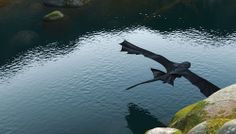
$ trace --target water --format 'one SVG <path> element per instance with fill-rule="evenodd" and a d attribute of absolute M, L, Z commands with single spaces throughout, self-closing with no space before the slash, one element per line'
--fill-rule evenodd
<path fill-rule="evenodd" d="M 95 133 L 114 134 L 118 133 L 127 134 L 140 134 L 151 127 L 167 125 L 174 113 L 184 106 L 205 98 L 199 91 L 184 78 L 177 79 L 174 87 L 157 82 L 141 86 L 129 91 L 124 90 L 129 86 L 152 78 L 150 68 L 165 69 L 155 62 L 142 56 L 130 55 L 120 52 L 121 47 L 119 43 L 125 39 L 141 47 L 163 55 L 171 60 L 179 62 L 188 61 L 192 63 L 191 70 L 222 88 L 235 82 L 236 64 L 235 60 L 236 54 L 236 39 L 235 26 L 231 25 L 235 20 L 228 21 L 228 16 L 235 15 L 234 8 L 235 2 L 225 2 L 222 8 L 221 12 L 216 12 L 217 4 L 213 4 L 209 11 L 204 8 L 199 12 L 208 13 L 210 20 L 205 16 L 193 19 L 194 13 L 184 14 L 178 9 L 184 5 L 178 4 L 164 13 L 159 19 L 146 17 L 157 12 L 155 1 L 144 2 L 138 1 L 130 9 L 130 4 L 123 1 L 106 1 L 80 9 L 62 9 L 69 17 L 61 22 L 46 24 L 41 21 L 42 15 L 53 10 L 36 4 L 36 9 L 31 12 L 26 11 L 25 6 L 34 4 L 40 1 L 31 2 L 26 0 L 0 9 L 1 60 L 0 73 L 0 134 L 7 134 L 50 134 L 54 133 L 59 134 Z M 10 42 L 19 31 L 32 31 L 37 33 L 37 39 L 27 42 Z M 229 9 L 231 14 L 222 18 L 221 14 L 227 14 Z M 168 13 L 173 11 L 179 11 L 172 14 Z M 120 10 L 119 5 L 125 6 Z M 189 8 L 183 11 L 191 11 Z M 176 19 L 176 15 L 182 16 Z M 226 21 L 220 21 L 220 17 Z M 7 11 L 9 15 L 5 15 Z"/>

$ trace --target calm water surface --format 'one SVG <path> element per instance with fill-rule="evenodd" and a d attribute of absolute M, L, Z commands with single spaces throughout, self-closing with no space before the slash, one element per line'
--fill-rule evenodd
<path fill-rule="evenodd" d="M 165 56 L 171 60 L 179 62 L 186 61 L 190 61 L 192 64 L 191 70 L 222 88 L 223 87 L 235 83 L 236 65 L 235 59 L 236 55 L 236 34 L 232 28 L 228 28 L 221 29 L 226 25 L 221 25 L 217 28 L 211 28 L 206 22 L 204 26 L 194 27 L 189 26 L 180 28 L 174 26 L 171 22 L 166 22 L 165 28 L 160 28 L 157 24 L 152 21 L 136 22 L 135 19 L 140 19 L 136 16 L 127 20 L 121 18 L 115 21 L 109 17 L 101 21 L 104 22 L 110 21 L 109 25 L 100 23 L 92 26 L 93 19 L 81 22 L 79 18 L 75 18 L 71 23 L 72 27 L 69 31 L 61 31 L 66 35 L 56 34 L 55 29 L 48 29 L 42 24 L 35 25 L 45 28 L 44 30 L 35 28 L 37 26 L 25 26 L 25 29 L 35 31 L 40 36 L 40 40 L 34 41 L 33 45 L 23 46 L 23 48 L 18 47 L 12 50 L 12 47 L 6 47 L 9 44 L 7 38 L 11 38 L 12 33 L 18 32 L 22 24 L 11 25 L 18 28 L 9 29 L 9 34 L 5 35 L 1 30 L 1 34 L 7 37 L 0 39 L 5 43 L 1 47 L 2 56 L 0 70 L 0 134 L 71 134 L 86 133 L 121 134 L 142 134 L 146 129 L 158 126 L 163 126 L 167 125 L 174 113 L 184 106 L 205 98 L 195 86 L 191 85 L 185 78 L 177 79 L 174 87 L 157 82 L 141 86 L 129 91 L 124 90 L 129 86 L 145 80 L 152 79 L 152 74 L 149 68 L 165 69 L 155 62 L 142 56 L 130 55 L 120 52 L 121 46 L 118 44 L 125 39 L 139 46 Z M 5 22 L 1 21 L 1 27 L 7 29 L 5 26 L 13 24 L 12 20 L 17 19 L 8 17 Z M 64 10 L 73 17 L 74 9 Z M 46 9 L 38 13 L 41 14 L 51 9 Z M 36 21 L 41 17 L 35 17 L 32 21 Z M 26 18 L 25 23 L 32 23 Z M 78 22 L 78 27 L 72 23 Z"/>

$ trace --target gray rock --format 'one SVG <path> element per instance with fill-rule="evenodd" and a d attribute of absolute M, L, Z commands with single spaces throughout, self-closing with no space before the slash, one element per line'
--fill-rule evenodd
<path fill-rule="evenodd" d="M 183 133 L 179 130 L 174 128 L 164 128 L 158 127 L 153 129 L 152 129 L 146 132 L 145 134 L 181 134 Z"/>
<path fill-rule="evenodd" d="M 47 6 L 53 6 L 60 7 L 64 6 L 64 0 L 43 0 L 43 3 Z"/>
<path fill-rule="evenodd" d="M 218 132 L 218 134 L 236 134 L 236 119 L 232 120 L 226 123 L 222 126 Z"/>
<path fill-rule="evenodd" d="M 216 134 L 216 133 L 224 124 L 230 120 L 231 119 L 221 118 L 215 118 L 217 119 L 213 119 L 205 121 L 199 124 L 190 130 L 187 134 Z"/>
<path fill-rule="evenodd" d="M 205 132 L 207 128 L 207 122 L 206 121 L 199 124 L 190 130 L 187 134 L 201 134 L 205 133 Z"/>
<path fill-rule="evenodd" d="M 63 7 L 79 7 L 84 5 L 88 3 L 89 2 L 91 1 L 89 0 L 43 0 L 43 3 L 47 6 Z"/>
<path fill-rule="evenodd" d="M 169 127 L 176 128 L 180 130 L 184 133 L 188 132 L 197 125 L 205 121 L 212 120 L 220 118 L 221 119 L 218 120 L 223 121 L 216 125 L 223 125 L 222 123 L 228 119 L 234 119 L 236 116 L 236 84 L 229 86 L 222 89 L 213 94 L 206 99 L 193 104 L 186 107 L 177 112 L 170 122 Z"/>

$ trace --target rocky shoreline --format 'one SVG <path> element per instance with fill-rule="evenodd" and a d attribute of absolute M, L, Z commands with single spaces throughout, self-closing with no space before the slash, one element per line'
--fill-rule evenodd
<path fill-rule="evenodd" d="M 170 122 L 168 126 L 169 128 L 160 128 L 162 129 L 155 128 L 151 130 L 147 131 L 147 133 L 145 134 L 235 134 L 236 132 L 236 84 L 229 86 L 222 89 L 205 99 L 188 106 L 182 109 L 176 113 Z M 169 130 L 174 128 L 175 131 L 169 131 Z"/>

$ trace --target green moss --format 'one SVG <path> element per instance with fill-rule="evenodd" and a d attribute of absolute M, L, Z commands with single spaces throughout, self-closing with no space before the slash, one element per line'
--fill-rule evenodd
<path fill-rule="evenodd" d="M 216 134 L 217 130 L 221 127 L 227 122 L 231 120 L 230 119 L 222 118 L 218 118 L 216 119 L 208 120 L 207 123 L 207 130 L 206 134 Z"/>
<path fill-rule="evenodd" d="M 177 131 L 172 134 L 181 134 L 183 133 L 179 130 L 177 130 Z"/>
<path fill-rule="evenodd" d="M 176 128 L 180 130 L 185 134 L 191 129 L 198 124 L 204 121 L 205 115 L 206 115 L 204 110 L 202 109 L 208 104 L 204 101 L 200 101 L 196 103 L 191 105 L 184 108 L 178 112 L 176 114 L 169 125 L 169 127 Z"/>
<path fill-rule="evenodd" d="M 54 17 L 59 16 L 57 15 L 62 13 L 59 11 L 54 11 L 45 16 L 48 17 Z"/>
<path fill-rule="evenodd" d="M 183 118 L 195 107 L 197 103 L 195 103 L 193 104 L 188 106 L 184 108 L 177 112 L 171 122 L 173 122 L 170 124 L 173 124 L 179 120 L 179 119 Z"/>
<path fill-rule="evenodd" d="M 57 10 L 55 11 L 54 11 L 50 13 L 45 16 L 44 15 L 44 20 L 47 21 L 51 21 L 61 19 L 65 16 L 59 11 Z"/>

